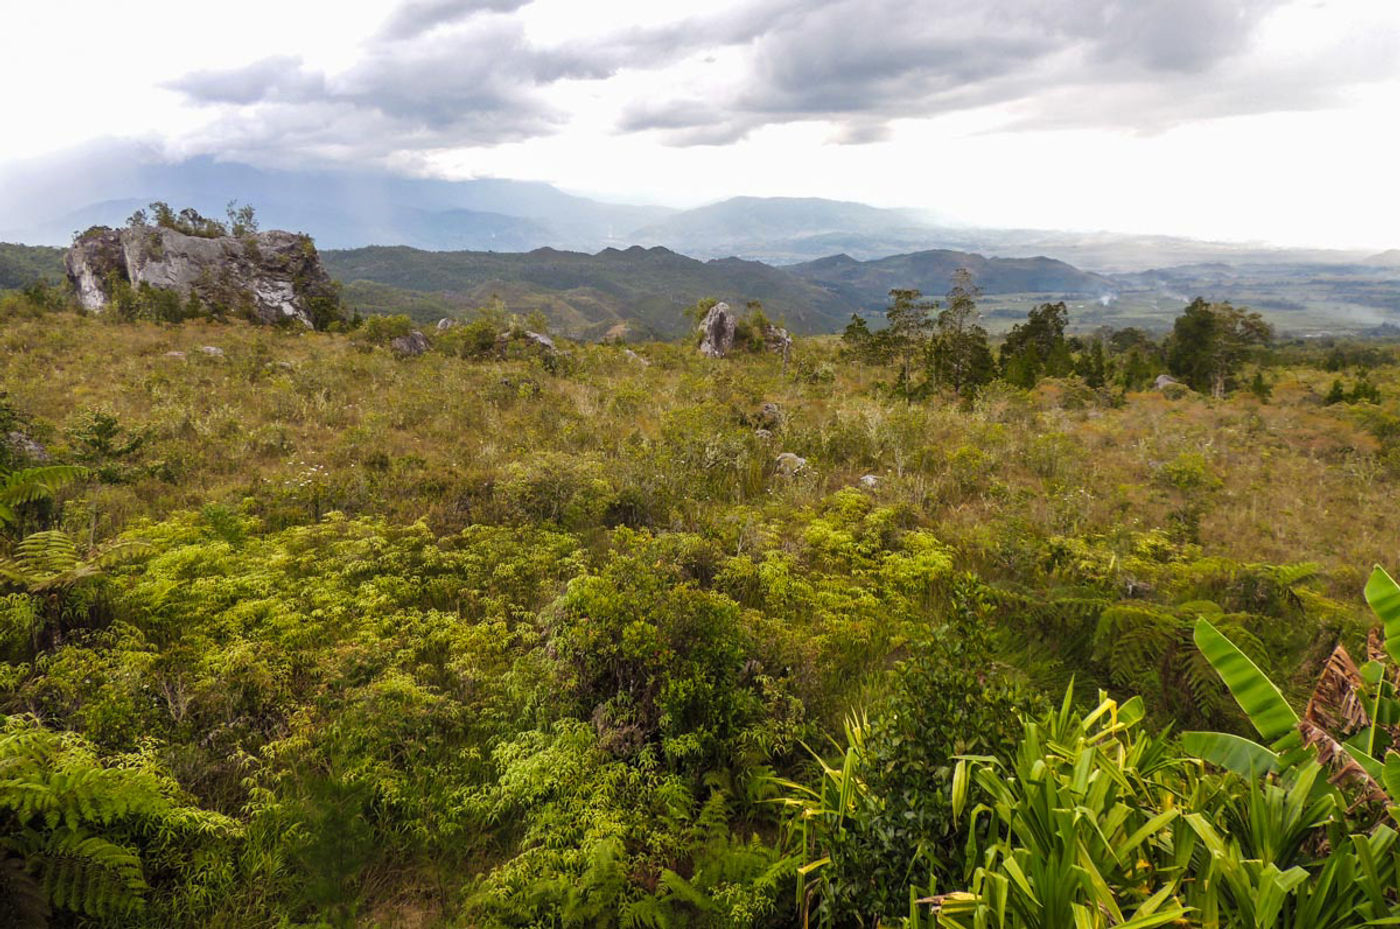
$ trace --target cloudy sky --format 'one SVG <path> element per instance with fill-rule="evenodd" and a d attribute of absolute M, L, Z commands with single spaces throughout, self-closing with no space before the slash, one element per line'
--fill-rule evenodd
<path fill-rule="evenodd" d="M 202 154 L 264 166 L 354 165 L 417 175 L 535 179 L 606 199 L 688 206 L 737 194 L 826 197 L 925 208 L 948 220 L 982 225 L 1111 230 L 1333 246 L 1400 247 L 1397 145 L 1400 141 L 1400 3 L 1395 0 L 495 0 L 415 0 L 384 4 L 266 0 L 210 5 L 182 0 L 47 0 L 43 4 L 3 0 L 0 169 L 103 140 L 139 138 L 173 160 Z"/>

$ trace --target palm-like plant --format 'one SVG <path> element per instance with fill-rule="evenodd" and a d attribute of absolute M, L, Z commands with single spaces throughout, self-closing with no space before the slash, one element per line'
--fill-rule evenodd
<path fill-rule="evenodd" d="M 951 929 L 1093 929 L 1110 926 L 1146 929 L 1180 920 L 1189 912 L 1180 900 L 1182 879 L 1196 842 L 1194 831 L 1181 820 L 1182 808 L 1192 808 L 1179 794 L 1190 782 L 1179 770 L 1185 762 L 1172 754 L 1168 740 L 1141 732 L 1143 702 L 1137 698 L 1122 704 L 1102 696 L 1099 706 L 1086 716 L 1074 712 L 1071 690 L 1059 710 L 1038 721 L 1026 721 L 1020 750 L 1010 766 L 991 758 L 964 758 L 954 772 L 953 795 L 954 810 L 961 811 L 974 784 L 984 799 L 971 812 L 975 858 L 980 861 L 968 890 L 921 900 L 936 906 L 938 925 Z"/>
<path fill-rule="evenodd" d="M 72 590 L 82 582 L 102 576 L 112 567 L 128 561 L 148 550 L 147 543 L 132 541 L 117 541 L 84 552 L 67 533 L 57 530 L 48 530 L 30 534 L 16 544 L 9 555 L 0 555 L 0 593 L 7 587 L 34 598 L 33 625 L 30 631 L 31 646 L 36 653 L 47 644 L 56 644 L 63 639 L 63 615 Z"/>
<path fill-rule="evenodd" d="M 9 471 L 0 470 L 0 530 L 13 526 L 19 521 L 18 508 L 25 504 L 53 498 L 59 489 L 68 484 L 83 478 L 87 473 L 86 468 L 70 465 L 47 465 L 38 467 Z"/>
<path fill-rule="evenodd" d="M 1187 750 L 1210 762 L 1245 776 L 1295 769 L 1312 754 L 1333 770 L 1332 783 L 1347 787 L 1356 802 L 1387 802 L 1393 814 L 1400 812 L 1393 804 L 1400 802 L 1400 754 L 1391 749 L 1400 747 L 1400 701 L 1397 696 L 1400 679 L 1400 586 L 1382 569 L 1376 566 L 1366 587 L 1366 598 L 1383 623 L 1384 635 L 1373 629 L 1368 638 L 1368 660 L 1358 668 L 1345 647 L 1339 643 L 1327 661 L 1301 715 L 1289 705 L 1279 688 L 1229 639 L 1204 618 L 1197 621 L 1194 637 L 1198 648 L 1215 669 L 1256 730 L 1261 742 L 1216 732 L 1191 732 L 1182 737 Z M 1384 764 L 1376 755 L 1386 752 Z"/>
<path fill-rule="evenodd" d="M 136 837 L 143 836 L 153 845 L 174 843 L 180 835 L 232 836 L 237 824 L 222 815 L 182 806 L 173 799 L 173 785 L 141 767 L 103 765 L 78 737 L 50 732 L 31 719 L 11 716 L 0 729 L 0 904 L 0 921 L 7 925 L 44 926 L 53 911 L 83 915 L 107 925 L 144 908 L 148 890 Z"/>

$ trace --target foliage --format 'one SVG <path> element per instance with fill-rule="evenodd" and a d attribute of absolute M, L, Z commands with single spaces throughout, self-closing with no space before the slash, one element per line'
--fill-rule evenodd
<path fill-rule="evenodd" d="M 1023 388 L 1032 388 L 1041 377 L 1061 377 L 1070 373 L 1074 366 L 1069 345 L 1065 337 L 1065 328 L 1068 321 L 1068 311 L 1064 301 L 1055 304 L 1045 303 L 1029 312 L 1025 323 L 1015 325 L 1000 346 L 999 363 L 1003 378 L 1010 383 Z M 1101 342 L 1096 341 L 1092 344 L 1098 347 L 1098 363 L 1089 365 L 1099 383 L 1090 386 L 1102 386 L 1102 371 L 1103 367 Z"/>
<path fill-rule="evenodd" d="M 948 387 L 958 396 L 971 396 L 980 387 L 991 381 L 995 374 L 995 363 L 989 347 L 987 333 L 978 322 L 979 316 L 975 301 L 979 294 L 968 271 L 962 269 L 954 274 L 953 285 L 947 296 L 947 306 L 938 314 L 930 354 L 931 370 L 935 381 Z"/>
<path fill-rule="evenodd" d="M 1368 625 L 1355 568 L 1386 556 L 1400 515 L 1397 367 L 1384 361 L 1368 372 L 1381 401 L 1324 407 L 1326 346 L 1280 346 L 1257 358 L 1273 390 L 1269 403 L 1138 391 L 1163 369 L 1162 348 L 1143 332 L 1064 334 L 1073 370 L 1025 388 L 993 380 L 957 399 L 915 352 L 909 395 L 892 395 L 896 358 L 829 339 L 801 339 L 790 364 L 764 351 L 713 364 L 685 344 L 562 344 L 556 362 L 497 336 L 532 324 L 463 302 L 457 326 L 429 332 L 433 350 L 408 362 L 380 347 L 405 320 L 376 321 L 355 332 L 305 332 L 196 319 L 178 325 L 17 310 L 0 329 L 0 431 L 34 439 L 6 460 L 0 604 L 0 711 L 75 747 L 100 771 L 148 772 L 170 805 L 220 826 L 179 832 L 145 816 L 86 822 L 88 833 L 139 858 L 143 901 L 102 924 L 171 927 L 654 925 L 708 926 L 881 925 L 978 918 L 945 893 L 1022 894 L 1011 861 L 1042 904 L 1063 886 L 1051 910 L 1007 896 L 1006 925 L 1063 917 L 1126 922 L 1168 885 L 1151 918 L 1183 907 L 1185 925 L 1355 925 L 1391 916 L 1395 850 L 1382 801 L 1259 742 L 1194 635 L 1204 619 L 1271 681 L 1294 715 L 1378 760 L 1384 788 L 1395 679 L 1358 660 L 1353 675 L 1334 647 L 1361 654 Z M 6 855 L 5 885 L 41 873 L 40 859 Z M 1065 820 L 1064 840 L 1030 835 L 1023 823 Z M 1075 681 L 1069 723 L 1042 712 Z M 1142 826 L 1173 809 L 1177 817 L 1130 846 Z M 806 459 L 803 469 L 779 467 L 782 452 Z M 53 908 L 58 926 L 90 919 Z"/>
<path fill-rule="evenodd" d="M 0 735 L 0 880 L 4 884 L 8 925 L 43 926 L 52 914 L 78 914 L 110 924 L 149 908 L 152 891 L 146 875 L 176 860 L 191 845 L 220 843 L 238 834 L 236 825 L 225 817 L 184 805 L 173 783 L 147 755 L 133 755 L 120 764 L 102 764 L 84 739 L 50 732 L 29 717 L 4 717 Z M 198 894 L 200 881 L 208 879 L 193 870 L 185 876 L 192 884 L 179 890 L 183 895 Z"/>
<path fill-rule="evenodd" d="M 1267 343 L 1272 337 L 1272 329 L 1257 312 L 1234 307 L 1229 303 L 1211 303 L 1198 296 L 1175 321 L 1167 356 L 1168 369 L 1194 389 L 1221 398 L 1232 385 L 1234 378 L 1253 346 Z"/>

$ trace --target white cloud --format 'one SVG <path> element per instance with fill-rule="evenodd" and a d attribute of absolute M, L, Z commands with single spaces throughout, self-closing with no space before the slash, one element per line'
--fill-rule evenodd
<path fill-rule="evenodd" d="M 1390 156 L 1400 96 L 1400 5 L 1386 0 L 1114 0 L 928 0 L 919 4 L 881 0 L 728 0 L 724 1 L 428 0 L 378 6 L 247 1 L 228 8 L 164 0 L 120 5 L 62 1 L 14 6 L 0 41 L 0 82 L 23 90 L 0 99 L 0 117 L 10 129 L 0 164 L 110 136 L 134 136 L 160 143 L 171 158 L 202 153 L 266 164 L 346 161 L 449 176 L 488 175 L 546 180 L 583 193 L 684 204 L 738 194 L 818 196 L 930 208 L 979 224 L 1110 229 L 1323 244 L 1397 245 L 1391 217 L 1400 209 Z"/>

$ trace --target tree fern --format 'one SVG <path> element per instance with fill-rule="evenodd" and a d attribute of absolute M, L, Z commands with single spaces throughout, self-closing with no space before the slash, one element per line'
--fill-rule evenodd
<path fill-rule="evenodd" d="M 53 498 L 57 491 L 67 484 L 81 479 L 89 473 L 85 468 L 69 465 L 49 465 L 0 473 L 0 528 L 14 525 L 18 519 L 16 508 L 25 504 Z"/>
<path fill-rule="evenodd" d="M 105 766 L 78 736 L 52 733 L 30 719 L 11 717 L 0 731 L 0 881 L 16 890 L 31 916 L 50 909 L 106 919 L 143 908 L 148 890 L 135 838 L 145 834 L 167 842 L 182 833 L 232 834 L 233 821 L 213 813 L 182 807 L 171 798 L 172 786 L 145 768 Z"/>

